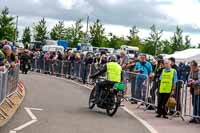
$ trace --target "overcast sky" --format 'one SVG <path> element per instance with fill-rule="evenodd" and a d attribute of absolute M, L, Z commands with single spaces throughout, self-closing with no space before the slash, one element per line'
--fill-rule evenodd
<path fill-rule="evenodd" d="M 185 35 L 188 34 L 192 37 L 192 42 L 195 44 L 200 42 L 199 34 L 200 30 L 200 0 L 0 0 L 0 9 L 6 6 L 9 8 L 12 15 L 19 15 L 19 28 L 20 30 L 27 26 L 32 26 L 33 22 L 36 22 L 42 18 L 40 17 L 46 17 L 48 24 L 49 31 L 55 23 L 59 20 L 64 20 L 66 25 L 70 25 L 76 20 L 80 18 L 85 18 L 88 14 L 93 22 L 97 17 L 101 20 L 105 27 L 107 32 L 113 32 L 114 34 L 122 36 L 122 35 L 126 36 L 128 33 L 131 26 L 135 25 L 141 29 L 140 36 L 144 38 L 148 36 L 149 28 L 152 24 L 156 24 L 158 28 L 166 31 L 164 34 L 163 38 L 169 38 L 175 30 L 176 25 L 180 25 L 183 29 Z"/>

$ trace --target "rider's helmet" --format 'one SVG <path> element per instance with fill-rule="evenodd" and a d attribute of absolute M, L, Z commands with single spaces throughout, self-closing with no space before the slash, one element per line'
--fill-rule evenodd
<path fill-rule="evenodd" d="M 115 55 L 111 55 L 109 59 L 110 62 L 117 62 L 117 57 Z"/>

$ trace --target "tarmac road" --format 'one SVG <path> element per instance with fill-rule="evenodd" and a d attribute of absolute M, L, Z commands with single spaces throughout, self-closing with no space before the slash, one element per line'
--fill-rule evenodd
<path fill-rule="evenodd" d="M 149 131 L 137 120 L 131 116 L 121 109 L 119 109 L 117 113 L 114 117 L 110 117 L 106 115 L 105 110 L 101 110 L 96 108 L 93 110 L 88 110 L 88 99 L 90 91 L 69 81 L 48 76 L 44 75 L 36 74 L 30 74 L 26 75 L 21 75 L 20 77 L 24 84 L 26 88 L 26 96 L 24 102 L 15 115 L 4 127 L 0 128 L 0 133 L 9 133 L 9 131 L 31 120 L 28 115 L 24 109 L 24 107 L 35 108 L 40 108 L 44 111 L 32 111 L 37 116 L 38 120 L 37 122 L 17 132 L 22 133 L 149 133 Z"/>

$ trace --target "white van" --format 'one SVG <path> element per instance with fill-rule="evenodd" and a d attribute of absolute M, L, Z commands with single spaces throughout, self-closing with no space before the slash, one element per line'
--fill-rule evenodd
<path fill-rule="evenodd" d="M 139 50 L 139 49 L 140 48 L 131 46 L 123 45 L 120 47 L 120 50 L 125 52 L 129 58 L 134 58 L 137 52 L 138 54 Z"/>
<path fill-rule="evenodd" d="M 46 45 L 42 47 L 42 51 L 45 52 L 58 52 L 58 51 L 62 53 L 60 54 L 64 54 L 64 48 L 62 46 L 52 45 Z"/>

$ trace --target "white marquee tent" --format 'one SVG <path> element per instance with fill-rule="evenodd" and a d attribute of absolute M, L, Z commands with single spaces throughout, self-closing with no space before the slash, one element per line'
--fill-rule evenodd
<path fill-rule="evenodd" d="M 196 60 L 199 64 L 200 62 L 200 49 L 196 49 L 192 48 L 194 49 L 188 49 L 181 51 L 176 52 L 173 54 L 165 56 L 165 58 L 175 57 L 174 58 L 176 59 L 176 63 L 185 62 L 191 62 L 192 60 Z"/>

